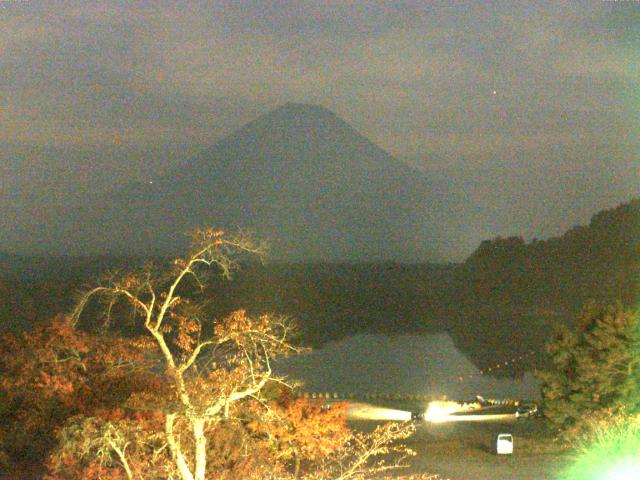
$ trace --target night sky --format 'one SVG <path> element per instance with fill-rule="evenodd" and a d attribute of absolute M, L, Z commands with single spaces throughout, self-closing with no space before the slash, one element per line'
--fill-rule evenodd
<path fill-rule="evenodd" d="M 457 2 L 450 5 L 431 2 L 252 1 L 178 2 L 0 0 L 0 226 L 4 231 L 38 215 L 44 206 L 72 201 L 86 191 L 115 188 L 131 180 L 150 180 L 254 118 L 288 101 L 318 104 L 330 109 L 392 155 L 456 186 L 479 207 L 470 244 L 495 235 L 521 234 L 528 238 L 556 235 L 596 213 L 640 194 L 640 1 L 539 2 Z"/>

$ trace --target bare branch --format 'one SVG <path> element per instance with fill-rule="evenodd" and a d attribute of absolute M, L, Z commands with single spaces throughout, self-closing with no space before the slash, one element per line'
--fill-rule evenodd
<path fill-rule="evenodd" d="M 193 364 L 197 358 L 204 347 L 216 344 L 218 342 L 210 341 L 206 341 L 198 344 L 190 356 L 188 360 L 177 369 L 180 374 L 181 374 L 190 368 Z"/>

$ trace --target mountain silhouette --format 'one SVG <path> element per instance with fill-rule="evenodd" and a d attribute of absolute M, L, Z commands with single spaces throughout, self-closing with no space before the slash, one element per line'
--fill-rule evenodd
<path fill-rule="evenodd" d="M 67 253 L 82 254 L 171 254 L 184 247 L 189 239 L 183 233 L 201 226 L 250 229 L 257 238 L 269 240 L 271 257 L 283 260 L 427 260 L 437 258 L 444 236 L 434 231 L 448 201 L 429 178 L 386 153 L 329 110 L 319 106 L 288 103 L 258 118 L 153 182 L 130 184 L 119 190 L 87 199 L 82 207 L 56 213 L 41 229 L 46 242 Z"/>

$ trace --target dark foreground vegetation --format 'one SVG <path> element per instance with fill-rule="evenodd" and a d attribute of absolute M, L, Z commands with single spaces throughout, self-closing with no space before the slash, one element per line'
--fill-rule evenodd
<path fill-rule="evenodd" d="M 401 443 L 414 431 L 412 423 L 384 425 L 367 434 L 353 433 L 346 425 L 341 405 L 323 409 L 321 404 L 291 396 L 294 386 L 273 373 L 271 363 L 279 356 L 295 355 L 302 350 L 295 343 L 295 329 L 287 318 L 272 315 L 250 316 L 242 309 L 215 320 L 207 314 L 197 293 L 202 288 L 207 271 L 214 269 L 228 279 L 239 254 L 260 254 L 261 247 L 245 237 L 226 235 L 218 230 L 196 231 L 190 253 L 160 268 L 150 263 L 133 272 L 106 275 L 75 298 L 73 311 L 20 332 L 5 335 L 0 343 L 0 467 L 9 478 L 39 476 L 50 479 L 161 479 L 202 480 L 206 478 L 235 479 L 361 479 L 384 474 L 413 452 Z"/>

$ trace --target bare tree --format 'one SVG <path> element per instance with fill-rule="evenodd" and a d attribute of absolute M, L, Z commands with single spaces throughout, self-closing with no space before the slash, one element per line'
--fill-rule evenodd
<path fill-rule="evenodd" d="M 210 229 L 195 231 L 189 255 L 174 261 L 168 272 L 157 272 L 149 265 L 136 274 L 110 276 L 81 296 L 72 315 L 73 322 L 77 322 L 92 297 L 102 297 L 110 308 L 121 299 L 133 308 L 137 325 L 141 327 L 164 367 L 164 387 L 161 391 L 141 393 L 132 398 L 130 404 L 142 409 L 158 409 L 164 412 L 164 436 L 174 466 L 182 480 L 204 480 L 207 467 L 207 428 L 232 415 L 235 404 L 249 399 L 261 401 L 261 392 L 268 382 L 285 382 L 274 375 L 271 361 L 276 356 L 298 351 L 290 343 L 291 326 L 285 319 L 270 316 L 250 317 L 243 311 L 238 311 L 221 320 L 207 320 L 198 305 L 188 300 L 184 294 L 188 283 L 202 287 L 205 270 L 214 267 L 227 278 L 236 267 L 238 254 L 262 255 L 263 247 L 242 234 L 232 236 Z M 124 468 L 128 468 L 124 447 L 116 451 Z"/>

